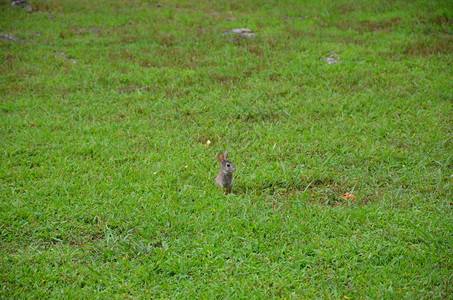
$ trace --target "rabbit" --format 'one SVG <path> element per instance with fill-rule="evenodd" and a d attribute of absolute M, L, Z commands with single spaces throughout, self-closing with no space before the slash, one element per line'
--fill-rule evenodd
<path fill-rule="evenodd" d="M 228 156 L 228 149 L 227 151 L 226 149 L 225 154 L 221 153 L 218 154 L 217 158 L 221 165 L 221 168 L 218 173 L 215 180 L 216 181 L 216 185 L 220 187 L 224 192 L 225 195 L 229 194 L 233 194 L 233 183 L 234 181 L 233 174 L 236 170 L 235 166 L 231 161 L 227 160 Z"/>

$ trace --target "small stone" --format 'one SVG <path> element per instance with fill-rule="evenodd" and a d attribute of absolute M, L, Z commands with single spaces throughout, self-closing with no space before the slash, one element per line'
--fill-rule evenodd
<path fill-rule="evenodd" d="M 326 60 L 328 64 L 333 64 L 340 63 L 341 61 L 341 60 L 338 55 L 337 53 L 333 53 L 331 54 L 327 57 L 324 59 Z"/>
<path fill-rule="evenodd" d="M 58 55 L 59 55 L 65 58 L 75 64 L 76 62 L 77 64 L 77 60 L 69 57 L 66 53 L 62 52 L 55 51 L 57 52 L 54 52 Z"/>
<path fill-rule="evenodd" d="M 223 32 L 223 34 L 234 34 L 240 37 L 241 38 L 255 38 L 256 34 L 255 32 L 248 28 L 236 28 L 234 29 L 228 30 Z"/>
<path fill-rule="evenodd" d="M 8 40 L 16 42 L 20 42 L 24 41 L 24 40 L 13 36 L 8 34 L 0 34 L 0 39 Z"/>
<path fill-rule="evenodd" d="M 27 1 L 23 0 L 14 0 L 11 2 L 11 6 L 17 6 L 23 8 L 27 7 L 29 5 Z"/>
<path fill-rule="evenodd" d="M 31 5 L 25 0 L 12 0 L 11 5 L 12 6 L 23 8 L 28 12 L 30 13 L 33 12 L 33 9 Z"/>

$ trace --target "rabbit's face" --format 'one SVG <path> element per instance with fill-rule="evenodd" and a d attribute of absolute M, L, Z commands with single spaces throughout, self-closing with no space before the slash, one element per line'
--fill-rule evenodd
<path fill-rule="evenodd" d="M 227 160 L 228 156 L 228 149 L 227 151 L 226 149 L 225 154 L 221 153 L 218 154 L 218 160 L 221 164 L 221 171 L 225 174 L 231 174 L 235 172 L 236 171 L 236 167 L 235 166 L 231 161 Z"/>
<path fill-rule="evenodd" d="M 236 169 L 235 165 L 231 162 L 227 160 L 224 160 L 222 163 L 222 172 L 226 174 L 231 174 L 235 172 L 236 170 Z"/>

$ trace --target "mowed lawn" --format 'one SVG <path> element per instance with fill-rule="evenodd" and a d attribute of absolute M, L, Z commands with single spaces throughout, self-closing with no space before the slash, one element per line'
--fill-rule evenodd
<path fill-rule="evenodd" d="M 11 7 L 11 1 L 0 1 L 0 298 L 18 299 L 81 298 L 89 299 L 204 298 L 284 298 L 385 299 L 394 298 L 453 299 L 453 68 L 453 3 L 449 1 L 316 1 L 234 0 L 230 1 L 122 0 L 29 0 L 28 8 Z M 233 196 L 225 196 L 215 186 L 214 178 L 219 169 L 216 154 L 227 149 L 237 169 Z M 256 34 L 250 38 L 224 32 L 236 28 L 249 28 Z"/>

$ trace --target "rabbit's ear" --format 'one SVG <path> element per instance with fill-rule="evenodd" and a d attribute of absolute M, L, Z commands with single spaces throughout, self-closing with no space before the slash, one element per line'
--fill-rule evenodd
<path fill-rule="evenodd" d="M 226 161 L 228 158 L 228 150 L 226 150 L 224 156 Z"/>
<path fill-rule="evenodd" d="M 222 163 L 225 159 L 223 153 L 219 153 L 217 157 L 218 161 Z"/>

